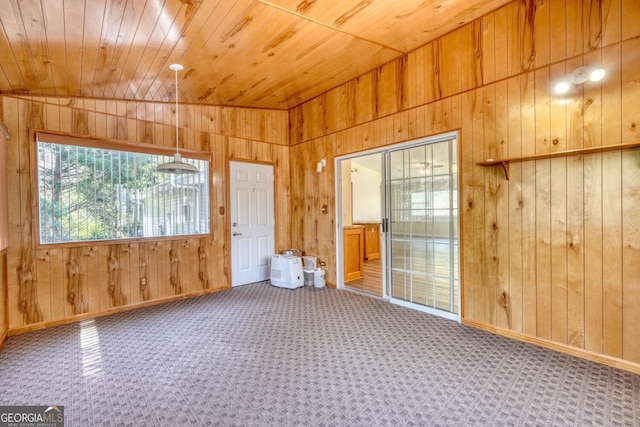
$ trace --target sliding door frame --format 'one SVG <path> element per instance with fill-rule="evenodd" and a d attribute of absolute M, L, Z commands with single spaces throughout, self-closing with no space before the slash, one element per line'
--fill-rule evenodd
<path fill-rule="evenodd" d="M 415 309 L 460 322 L 462 318 L 463 309 L 462 252 L 462 244 L 460 240 L 462 235 L 462 217 L 460 190 L 462 181 L 461 176 L 461 145 L 459 131 L 454 131 L 405 142 L 335 157 L 335 179 L 336 209 L 335 213 L 336 233 L 336 284 L 338 289 L 346 289 L 344 281 L 344 267 L 343 263 L 344 253 L 342 208 L 342 161 L 375 154 L 381 154 L 383 191 L 381 196 L 383 205 L 383 221 L 389 222 L 391 217 L 390 207 L 388 202 L 389 194 L 389 172 L 388 168 L 390 152 L 394 151 L 456 139 L 457 174 L 458 232 L 458 286 L 457 299 L 458 313 L 452 313 L 392 298 L 391 285 L 391 268 L 389 226 L 383 229 L 382 236 L 381 255 L 383 263 L 383 298 L 395 304 Z"/>
<path fill-rule="evenodd" d="M 386 205 L 386 166 L 388 146 L 367 150 L 336 157 L 334 160 L 335 180 L 335 192 L 336 196 L 335 209 L 336 237 L 336 288 L 353 290 L 345 286 L 344 277 L 344 258 L 343 219 L 342 215 L 343 211 L 342 200 L 342 161 L 378 154 L 381 154 L 382 191 L 380 203 L 382 203 L 381 212 L 386 215 L 387 206 Z M 382 277 L 383 282 L 382 286 L 383 292 L 381 297 L 389 300 L 386 263 L 387 250 L 386 237 L 383 237 L 383 243 L 381 246 L 381 256 L 383 272 Z"/>
<path fill-rule="evenodd" d="M 458 170 L 459 142 L 457 133 L 450 133 L 417 140 L 404 146 L 391 148 L 388 153 L 390 159 L 396 152 L 402 155 L 402 171 L 399 177 L 403 190 L 393 190 L 393 183 L 398 177 L 394 178 L 391 161 L 387 164 L 388 179 L 386 183 L 387 187 L 387 203 L 406 191 L 407 179 L 410 184 L 415 179 L 438 179 L 435 177 L 447 177 L 448 184 L 447 188 L 449 202 L 446 209 L 448 219 L 446 223 L 448 240 L 446 244 L 448 256 L 446 276 L 443 272 L 437 273 L 436 248 L 443 243 L 436 243 L 436 228 L 429 229 L 429 219 L 413 221 L 414 209 L 413 203 L 395 212 L 396 206 L 389 206 L 386 214 L 390 225 L 386 236 L 387 252 L 392 255 L 387 259 L 387 266 L 390 302 L 460 322 L 461 318 L 460 301 L 461 284 L 460 279 L 460 205 L 459 201 L 460 185 Z M 435 146 L 443 144 L 447 147 L 447 171 L 444 175 L 433 172 L 414 175 L 413 154 L 406 158 L 407 154 L 415 149 L 424 150 L 426 163 L 435 162 L 433 154 L 427 155 Z M 414 258 L 414 250 L 419 248 L 422 239 L 415 240 L 413 225 L 425 225 L 424 233 L 425 267 L 414 271 L 416 259 L 420 263 L 421 257 Z M 436 282 L 446 278 L 448 285 L 448 309 L 438 307 L 438 298 L 436 294 Z M 435 189 L 424 190 L 430 197 L 424 197 L 424 215 L 434 215 L 436 211 L 445 209 L 435 207 Z M 403 257 L 404 265 L 394 265 L 393 248 L 394 242 L 409 248 L 409 258 Z M 394 286 L 402 284 L 393 282 L 394 273 L 398 273 L 403 277 L 405 296 L 396 296 Z M 420 289 L 420 280 L 424 280 L 425 302 L 416 302 L 414 291 Z M 394 227 L 397 213 L 403 213 L 396 231 Z M 429 209 L 427 199 L 433 200 Z M 428 267 L 431 255 L 432 266 Z M 408 287 L 409 295 L 405 295 Z M 400 197 L 406 202 L 406 197 Z M 435 223 L 430 224 L 435 228 Z"/>

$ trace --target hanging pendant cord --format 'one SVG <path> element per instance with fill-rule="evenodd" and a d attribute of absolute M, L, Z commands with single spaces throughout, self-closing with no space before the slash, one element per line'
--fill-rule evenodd
<path fill-rule="evenodd" d="M 177 68 L 174 72 L 175 76 L 175 94 L 176 116 L 176 154 L 180 153 L 179 152 L 179 135 L 178 137 L 179 131 L 178 133 L 179 125 L 179 116 L 178 95 L 179 95 L 178 88 L 178 72 Z"/>

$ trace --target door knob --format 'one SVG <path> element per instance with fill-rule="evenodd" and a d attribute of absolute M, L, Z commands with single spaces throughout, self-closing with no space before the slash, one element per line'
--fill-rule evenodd
<path fill-rule="evenodd" d="M 242 235 L 242 233 L 234 232 L 233 232 L 232 236 L 235 236 Z"/>

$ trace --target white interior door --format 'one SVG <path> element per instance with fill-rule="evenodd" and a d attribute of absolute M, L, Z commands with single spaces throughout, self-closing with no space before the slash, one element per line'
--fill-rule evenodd
<path fill-rule="evenodd" d="M 269 279 L 271 257 L 274 253 L 275 222 L 274 217 L 274 179 L 273 166 L 260 164 L 230 161 L 230 196 L 231 240 L 232 286 L 237 286 Z"/>

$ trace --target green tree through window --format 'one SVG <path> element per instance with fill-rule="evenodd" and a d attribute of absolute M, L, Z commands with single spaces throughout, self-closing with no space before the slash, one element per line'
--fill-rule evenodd
<path fill-rule="evenodd" d="M 99 240 L 106 240 L 173 235 L 205 234 L 209 232 L 208 162 L 203 160 L 184 159 L 198 166 L 199 173 L 192 175 L 169 175 L 156 172 L 157 164 L 167 161 L 168 157 L 160 155 L 37 141 L 38 163 L 38 187 L 40 238 L 41 243 L 54 243 Z M 182 210 L 187 202 L 194 213 L 180 222 L 168 219 L 167 212 Z"/>

